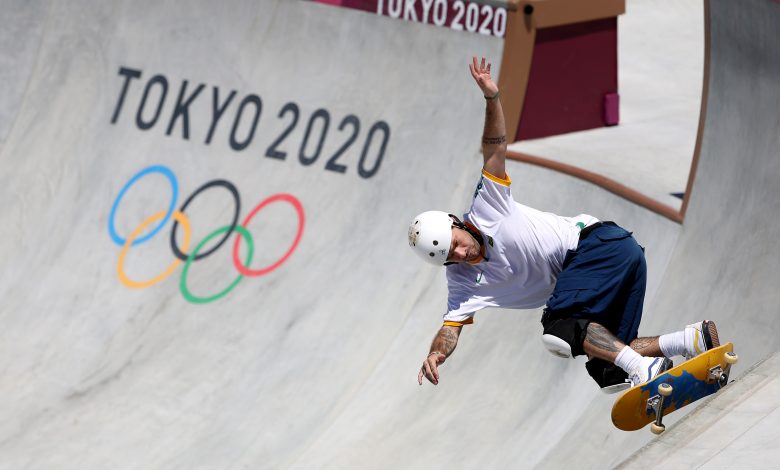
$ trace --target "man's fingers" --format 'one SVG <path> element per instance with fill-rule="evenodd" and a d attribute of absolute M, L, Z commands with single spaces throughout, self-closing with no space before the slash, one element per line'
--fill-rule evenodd
<path fill-rule="evenodd" d="M 493 65 L 487 61 L 485 57 L 482 57 L 480 62 L 478 63 L 476 56 L 472 56 L 472 63 L 468 65 L 472 76 L 480 87 L 484 86 L 486 82 L 490 80 L 491 66 Z"/>
<path fill-rule="evenodd" d="M 422 386 L 422 378 L 424 377 L 432 383 L 432 384 L 437 385 L 439 380 L 438 366 L 444 362 L 447 357 L 442 354 L 432 354 L 425 360 L 418 374 L 418 384 Z"/>
<path fill-rule="evenodd" d="M 437 363 L 437 359 L 438 355 L 434 356 L 430 356 L 426 361 L 426 363 L 429 367 L 431 374 L 432 380 L 431 380 L 434 384 L 438 384 L 439 378 Z"/>
<path fill-rule="evenodd" d="M 478 80 L 478 74 L 476 70 L 474 65 L 470 64 L 469 63 L 469 68 L 472 75 L 475 80 Z"/>
<path fill-rule="evenodd" d="M 476 56 L 472 56 L 472 62 L 469 66 L 471 73 L 475 80 L 479 81 L 480 79 L 481 70 L 478 64 Z"/>
<path fill-rule="evenodd" d="M 426 360 L 424 364 L 424 367 L 425 375 L 428 380 L 435 385 L 436 383 L 435 377 L 432 371 L 432 370 L 431 366 L 428 360 Z"/>
<path fill-rule="evenodd" d="M 422 376 L 425 376 L 425 378 L 435 385 L 439 382 L 437 378 L 432 371 L 431 366 L 427 359 L 426 359 L 418 375 L 418 379 L 421 385 L 422 383 Z"/>

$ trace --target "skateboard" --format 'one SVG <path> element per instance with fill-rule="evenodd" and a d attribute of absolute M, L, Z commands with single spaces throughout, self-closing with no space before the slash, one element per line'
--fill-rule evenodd
<path fill-rule="evenodd" d="M 733 351 L 733 343 L 730 342 L 705 352 L 657 376 L 652 380 L 627 390 L 614 403 L 611 416 L 614 425 L 621 430 L 630 431 L 638 430 L 651 422 L 651 431 L 657 435 L 665 430 L 662 420 L 663 416 L 680 409 L 700 399 L 715 393 L 727 384 L 731 366 L 739 359 Z"/>

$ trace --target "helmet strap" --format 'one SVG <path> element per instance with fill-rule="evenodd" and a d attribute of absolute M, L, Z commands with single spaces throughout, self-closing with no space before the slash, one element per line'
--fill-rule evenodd
<path fill-rule="evenodd" d="M 467 221 L 463 225 L 465 230 L 471 235 L 472 235 L 479 244 L 481 248 L 484 247 L 484 237 L 478 229 L 474 225 Z"/>
<path fill-rule="evenodd" d="M 484 247 L 484 238 L 480 231 L 473 224 L 468 221 L 462 222 L 459 218 L 452 214 L 448 214 L 454 220 L 453 225 L 468 232 L 479 244 L 481 248 Z"/>
<path fill-rule="evenodd" d="M 462 222 L 458 217 L 452 214 L 448 214 L 453 220 L 453 226 L 464 230 L 472 236 L 478 243 L 480 247 L 480 258 L 469 264 L 477 264 L 483 260 L 487 260 L 485 243 L 483 234 L 469 221 Z M 448 262 L 444 266 L 454 263 Z"/>

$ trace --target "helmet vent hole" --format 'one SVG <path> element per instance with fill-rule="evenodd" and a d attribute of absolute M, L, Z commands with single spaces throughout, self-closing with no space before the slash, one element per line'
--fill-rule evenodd
<path fill-rule="evenodd" d="M 436 255 L 432 252 L 430 253 L 429 254 L 430 257 L 434 257 Z"/>
<path fill-rule="evenodd" d="M 438 246 L 438 243 L 440 243 L 436 240 L 434 240 L 433 243 L 434 246 Z"/>

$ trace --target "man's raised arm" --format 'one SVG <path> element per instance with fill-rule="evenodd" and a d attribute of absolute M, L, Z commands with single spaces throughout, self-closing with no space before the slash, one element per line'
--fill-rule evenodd
<path fill-rule="evenodd" d="M 482 141 L 482 150 L 484 161 L 484 170 L 500 179 L 506 179 L 505 165 L 507 141 L 504 115 L 500 100 L 498 87 L 493 81 L 490 74 L 491 64 L 486 62 L 485 58 L 478 64 L 476 57 L 472 57 L 472 62 L 469 66 L 472 75 L 486 99 L 486 113 Z"/>

